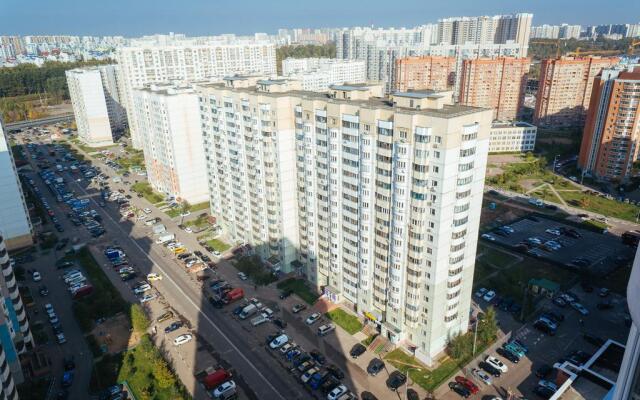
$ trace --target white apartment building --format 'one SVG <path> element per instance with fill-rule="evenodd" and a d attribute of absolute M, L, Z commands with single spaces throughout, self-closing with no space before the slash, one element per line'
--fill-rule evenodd
<path fill-rule="evenodd" d="M 6 247 L 10 250 L 26 247 L 33 244 L 33 231 L 21 184 L 18 176 L 12 152 L 3 130 L 2 122 L 0 119 L 0 205 L 0 231 L 2 233 Z"/>
<path fill-rule="evenodd" d="M 472 17 L 457 17 L 442 19 L 438 21 L 437 35 L 439 44 L 505 44 L 510 42 L 519 44 L 522 48 L 527 48 L 533 15 L 528 13 L 520 13 L 511 15 L 482 16 Z"/>
<path fill-rule="evenodd" d="M 302 85 L 302 89 L 308 91 L 327 91 L 331 85 L 349 83 L 362 83 L 366 81 L 366 65 L 365 61 L 359 60 L 343 60 L 324 58 L 313 58 L 297 59 L 289 58 L 282 61 L 282 72 L 283 76 L 300 80 Z"/>
<path fill-rule="evenodd" d="M 120 93 L 116 79 L 116 65 L 103 65 L 99 66 L 69 70 L 65 72 L 77 127 L 78 135 L 81 141 L 88 146 L 99 147 L 113 144 L 114 133 L 124 130 L 126 122 L 126 113 L 121 104 Z"/>
<path fill-rule="evenodd" d="M 531 28 L 531 38 L 552 39 L 576 39 L 580 38 L 581 33 L 582 29 L 581 25 L 571 25 L 567 24 L 555 25 L 547 25 L 546 24 L 539 26 L 535 26 Z"/>
<path fill-rule="evenodd" d="M 491 127 L 489 139 L 489 153 L 522 152 L 532 152 L 535 147 L 537 128 L 536 126 L 525 122 L 517 121 L 494 121 Z"/>
<path fill-rule="evenodd" d="M 208 200 L 208 195 L 205 165 L 205 159 L 202 143 L 198 97 L 192 88 L 184 86 L 160 85 L 152 85 L 148 88 L 134 90 L 131 114 L 136 118 L 139 128 L 145 132 L 145 139 L 143 149 L 148 181 L 155 190 L 180 200 L 185 200 L 192 204 L 200 203 Z"/>
<path fill-rule="evenodd" d="M 290 90 L 285 83 L 268 82 L 199 86 L 208 160 L 212 213 L 224 219 L 225 229 L 268 252 L 264 255 L 281 260 L 284 271 L 293 270 L 309 279 L 331 301 L 344 303 L 372 322 L 384 336 L 403 347 L 416 347 L 415 355 L 430 365 L 442 352 L 451 337 L 467 329 L 492 111 L 452 104 L 452 92 L 420 92 L 396 93 L 390 98 L 384 98 L 382 85 L 335 85 L 328 94 Z M 286 265 L 294 256 L 282 257 L 283 252 L 297 252 L 297 263 Z"/>
<path fill-rule="evenodd" d="M 173 80 L 196 81 L 212 78 L 221 78 L 228 75 L 253 73 L 268 74 L 276 74 L 276 66 L 275 45 L 267 42 L 240 40 L 230 42 L 225 40 L 183 39 L 162 36 L 136 41 L 130 46 L 118 48 L 116 54 L 119 70 L 119 77 L 122 81 L 125 104 L 129 118 L 130 131 L 134 148 L 141 149 L 144 142 L 144 131 L 139 130 L 131 111 L 133 91 L 153 83 L 167 83 Z"/>

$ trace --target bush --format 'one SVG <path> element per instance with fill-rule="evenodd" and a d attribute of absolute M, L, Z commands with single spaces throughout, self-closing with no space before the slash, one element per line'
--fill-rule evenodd
<path fill-rule="evenodd" d="M 311 287 L 310 289 L 305 280 L 293 278 L 289 278 L 277 284 L 278 289 L 285 291 L 286 290 L 291 290 L 303 300 L 311 305 L 315 303 L 319 296 Z"/>
<path fill-rule="evenodd" d="M 246 274 L 255 284 L 262 285 L 267 285 L 275 281 L 276 278 L 270 271 L 266 270 L 262 262 L 258 256 L 242 257 L 235 263 L 235 267 L 240 271 Z"/>
<path fill-rule="evenodd" d="M 142 307 L 138 304 L 132 304 L 130 308 L 130 318 L 133 330 L 137 333 L 144 333 L 150 327 L 150 322 L 145 313 Z"/>

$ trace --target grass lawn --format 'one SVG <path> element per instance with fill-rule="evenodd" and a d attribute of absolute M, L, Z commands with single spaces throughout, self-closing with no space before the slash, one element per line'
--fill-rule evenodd
<path fill-rule="evenodd" d="M 591 219 L 589 220 L 583 221 L 582 224 L 590 228 L 594 228 L 597 230 L 601 231 L 605 229 L 608 229 L 608 225 L 606 223 L 599 221 Z"/>
<path fill-rule="evenodd" d="M 524 256 L 522 261 L 505 270 L 501 270 L 499 274 L 496 274 L 484 282 L 482 286 L 495 290 L 499 296 L 508 296 L 514 299 L 518 304 L 522 302 L 524 291 L 530 279 L 535 278 L 545 278 L 558 283 L 564 288 L 570 286 L 577 278 L 576 274 L 552 264 L 536 259 Z"/>
<path fill-rule="evenodd" d="M 170 369 L 158 350 L 146 334 L 135 348 L 116 355 L 106 355 L 98 362 L 94 364 L 90 387 L 92 392 L 97 393 L 114 384 L 126 381 L 133 392 L 134 396 L 139 399 L 170 400 L 185 400 L 190 398 L 186 390 L 178 379 Z"/>
<path fill-rule="evenodd" d="M 65 260 L 72 260 L 78 262 L 83 268 L 87 275 L 88 280 L 94 287 L 94 291 L 91 295 L 73 302 L 73 310 L 76 318 L 83 331 L 87 333 L 93 328 L 95 320 L 103 317 L 107 318 L 115 315 L 118 313 L 128 311 L 128 305 L 121 296 L 95 260 L 87 248 L 82 248 L 78 254 L 66 256 Z"/>
<path fill-rule="evenodd" d="M 144 157 L 143 152 L 138 150 L 133 149 L 129 149 L 126 156 L 121 156 L 116 159 L 116 161 L 124 170 L 128 171 L 132 168 L 136 168 L 143 169 L 145 168 Z"/>
<path fill-rule="evenodd" d="M 478 250 L 484 254 L 480 258 L 483 262 L 500 267 L 508 265 L 518 259 L 515 256 L 500 250 L 483 246 Z"/>
<path fill-rule="evenodd" d="M 208 239 L 210 240 L 206 240 L 206 244 L 210 246 L 216 250 L 222 253 L 230 248 L 231 246 L 221 240 L 217 239 Z"/>
<path fill-rule="evenodd" d="M 325 316 L 336 324 L 343 328 L 347 332 L 352 335 L 362 330 L 363 326 L 362 324 L 356 316 L 350 314 L 339 308 L 333 310 L 326 313 Z"/>
<path fill-rule="evenodd" d="M 239 271 L 244 272 L 256 285 L 267 285 L 274 282 L 276 278 L 271 272 L 264 267 L 259 257 L 255 256 L 250 257 L 243 257 L 233 264 Z"/>
<path fill-rule="evenodd" d="M 640 211 L 640 207 L 633 205 L 616 201 L 595 195 L 586 194 L 581 192 L 559 192 L 559 193 L 567 203 L 573 206 L 604 215 L 634 222 Z"/>
<path fill-rule="evenodd" d="M 202 215 L 204 216 L 199 216 L 195 219 L 189 220 L 184 222 L 185 227 L 186 226 L 192 226 L 197 228 L 201 228 L 208 227 L 210 224 L 208 220 L 208 215 Z"/>
<path fill-rule="evenodd" d="M 474 286 L 477 285 L 482 286 L 482 282 L 491 274 L 498 270 L 490 266 L 483 262 L 481 257 L 481 259 L 476 261 L 474 271 Z"/>
<path fill-rule="evenodd" d="M 153 204 L 158 204 L 164 200 L 164 196 L 154 191 L 148 182 L 139 182 L 132 185 L 131 188 L 134 192 L 142 194 L 144 198 L 148 201 Z"/>
<path fill-rule="evenodd" d="M 310 288 L 305 281 L 301 279 L 290 278 L 277 284 L 278 289 L 283 290 L 291 290 L 303 300 L 311 305 L 315 303 L 319 296 L 315 291 Z"/>
<path fill-rule="evenodd" d="M 209 202 L 201 202 L 203 203 L 199 203 L 192 205 L 189 206 L 188 209 L 189 212 L 194 212 L 204 210 L 209 208 Z M 172 208 L 164 212 L 169 216 L 169 217 L 174 218 L 178 216 L 182 213 L 183 210 L 181 206 L 177 206 L 179 207 Z"/>

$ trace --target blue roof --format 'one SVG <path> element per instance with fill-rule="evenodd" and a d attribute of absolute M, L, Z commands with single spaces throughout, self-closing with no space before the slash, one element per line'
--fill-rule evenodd
<path fill-rule="evenodd" d="M 429 91 L 430 92 L 424 91 L 414 91 L 410 92 L 394 92 L 393 94 L 394 96 L 414 98 L 422 99 L 425 98 L 439 98 L 443 97 L 443 95 L 437 92 Z"/>

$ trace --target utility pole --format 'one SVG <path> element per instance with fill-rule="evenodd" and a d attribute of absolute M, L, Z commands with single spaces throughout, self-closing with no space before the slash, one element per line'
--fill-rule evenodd
<path fill-rule="evenodd" d="M 480 321 L 477 317 L 474 326 L 474 338 L 473 343 L 472 356 L 475 356 L 476 349 L 477 333 L 478 325 Z"/>

